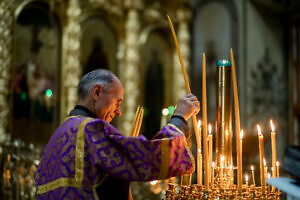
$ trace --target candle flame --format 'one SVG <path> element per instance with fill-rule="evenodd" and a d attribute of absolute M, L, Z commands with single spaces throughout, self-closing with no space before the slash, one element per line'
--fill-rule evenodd
<path fill-rule="evenodd" d="M 197 149 L 198 153 L 201 153 L 201 149 Z"/>
<path fill-rule="evenodd" d="M 212 126 L 209 122 L 208 126 L 208 130 L 209 134 L 212 134 Z"/>
<path fill-rule="evenodd" d="M 268 180 L 270 177 L 271 179 L 271 174 L 269 173 L 267 173 Z"/>
<path fill-rule="evenodd" d="M 251 165 L 251 170 L 254 171 L 254 167 L 255 166 Z"/>
<path fill-rule="evenodd" d="M 264 166 L 266 166 L 266 162 L 265 158 L 263 158 L 263 162 Z"/>
<path fill-rule="evenodd" d="M 271 167 L 271 171 L 274 171 L 274 169 L 275 168 Z"/>
<path fill-rule="evenodd" d="M 280 164 L 279 161 L 276 161 L 276 165 L 278 168 Z"/>
<path fill-rule="evenodd" d="M 213 169 L 215 166 L 215 162 L 213 160 L 212 165 Z"/>
<path fill-rule="evenodd" d="M 169 114 L 169 110 L 166 108 L 165 107 L 162 111 L 162 115 L 165 116 L 167 116 Z"/>
<path fill-rule="evenodd" d="M 201 126 L 201 120 L 198 120 L 197 126 L 199 130 Z"/>
<path fill-rule="evenodd" d="M 246 183 L 248 180 L 248 175 L 246 173 L 245 177 Z"/>
<path fill-rule="evenodd" d="M 257 124 L 257 126 L 258 136 L 262 136 L 262 134 L 260 126 Z"/>
<path fill-rule="evenodd" d="M 158 181 L 156 180 L 154 180 L 150 182 L 151 185 L 155 185 Z"/>
<path fill-rule="evenodd" d="M 270 124 L 272 132 L 276 131 L 275 130 L 274 124 L 273 123 L 271 118 L 270 123 Z"/>
<path fill-rule="evenodd" d="M 221 156 L 220 159 L 220 160 L 222 164 L 224 160 L 224 156 Z"/>
<path fill-rule="evenodd" d="M 243 138 L 244 133 L 243 128 L 240 132 L 240 140 L 244 139 Z"/>
<path fill-rule="evenodd" d="M 232 165 L 229 166 L 230 170 L 232 170 Z"/>

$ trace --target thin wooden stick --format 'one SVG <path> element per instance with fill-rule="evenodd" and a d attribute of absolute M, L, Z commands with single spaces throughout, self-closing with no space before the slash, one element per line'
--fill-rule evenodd
<path fill-rule="evenodd" d="M 132 125 L 130 131 L 130 136 L 133 137 L 134 135 L 133 136 L 136 125 L 136 121 L 139 113 L 140 107 L 141 106 L 138 106 L 136 111 L 135 116 L 133 120 Z"/>
<path fill-rule="evenodd" d="M 170 26 L 172 33 L 175 44 L 179 58 L 180 63 L 181 65 L 182 73 L 184 77 L 185 84 L 187 92 L 188 93 L 189 93 L 190 95 L 191 91 L 189 83 L 188 78 L 183 61 L 182 56 L 178 42 L 176 34 L 171 20 L 169 16 L 167 14 L 168 21 L 169 19 Z M 196 137 L 197 149 L 199 146 L 198 141 L 200 141 L 199 135 L 197 129 L 197 124 L 196 115 L 193 115 L 192 118 L 193 123 L 194 131 Z"/>

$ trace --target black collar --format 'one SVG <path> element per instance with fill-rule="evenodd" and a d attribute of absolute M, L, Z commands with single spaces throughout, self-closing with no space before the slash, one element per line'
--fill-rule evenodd
<path fill-rule="evenodd" d="M 96 114 L 95 114 L 90 110 L 87 108 L 81 105 L 76 105 L 74 109 L 70 112 L 69 116 L 80 115 L 82 115 L 88 117 L 97 118 Z"/>

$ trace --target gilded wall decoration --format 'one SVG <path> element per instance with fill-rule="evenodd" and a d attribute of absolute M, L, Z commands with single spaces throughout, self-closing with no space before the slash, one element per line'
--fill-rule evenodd
<path fill-rule="evenodd" d="M 2 0 L 0 3 L 0 73 L 0 131 L 0 142 L 4 141 L 7 138 L 9 126 L 8 119 L 9 121 L 10 107 L 11 109 L 10 102 L 11 99 L 10 92 L 11 68 L 13 59 L 12 55 L 13 34 L 14 12 L 14 1 L 10 0 Z"/>
<path fill-rule="evenodd" d="M 139 81 L 138 71 L 139 63 L 139 44 L 137 43 L 139 36 L 140 25 L 138 11 L 133 8 L 129 9 L 127 19 L 125 25 L 125 34 L 126 54 L 125 58 L 126 62 L 126 67 L 122 70 L 123 74 L 123 80 L 122 80 L 124 88 L 124 103 L 123 107 L 125 112 L 123 118 L 120 122 L 120 127 L 121 131 L 125 134 L 129 133 L 131 125 L 132 119 L 133 119 L 136 107 L 138 92 L 136 85 Z"/>
<path fill-rule="evenodd" d="M 81 72 L 80 65 L 80 42 L 81 32 L 80 21 L 79 16 L 80 18 L 81 11 L 78 0 L 70 0 L 68 9 L 67 10 L 67 24 L 63 31 L 63 64 L 62 85 L 65 89 L 61 90 L 66 92 L 66 94 L 62 94 L 62 102 L 61 119 L 64 119 L 64 115 L 66 117 L 76 104 L 77 102 L 77 88 Z"/>

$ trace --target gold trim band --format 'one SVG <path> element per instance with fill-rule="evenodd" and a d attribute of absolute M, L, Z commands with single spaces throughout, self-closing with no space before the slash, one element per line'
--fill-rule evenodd
<path fill-rule="evenodd" d="M 38 186 L 37 189 L 37 194 L 42 194 L 60 187 L 68 186 L 77 187 L 82 187 L 83 174 L 84 160 L 84 127 L 85 129 L 87 123 L 95 119 L 92 118 L 87 118 L 83 120 L 79 126 L 78 133 L 77 131 L 76 147 L 75 156 L 76 154 L 75 161 L 75 178 L 60 178 L 43 185 Z"/>
<path fill-rule="evenodd" d="M 159 179 L 163 179 L 166 178 L 166 177 L 168 173 L 168 169 L 170 162 L 169 153 L 170 155 L 169 142 L 171 141 L 167 140 L 162 140 L 161 153 L 162 151 L 161 156 L 161 163 L 159 175 Z"/>

